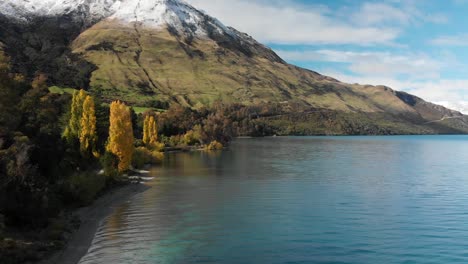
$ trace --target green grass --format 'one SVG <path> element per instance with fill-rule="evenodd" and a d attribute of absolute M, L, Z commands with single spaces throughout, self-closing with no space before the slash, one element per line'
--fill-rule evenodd
<path fill-rule="evenodd" d="M 380 105 L 393 109 L 400 109 L 404 107 L 398 99 L 389 101 L 387 97 L 397 98 L 388 91 L 381 96 L 373 94 L 379 89 L 365 89 L 331 81 L 313 73 L 286 65 L 272 62 L 261 58 L 242 56 L 230 50 L 223 50 L 223 56 L 216 55 L 220 48 L 209 41 L 197 41 L 188 49 L 200 52 L 203 56 L 189 56 L 174 37 L 166 32 L 157 32 L 142 30 L 140 42 L 143 48 L 139 63 L 135 62 L 135 52 L 140 49 L 136 43 L 133 29 L 114 28 L 104 24 L 102 28 L 84 32 L 73 45 L 74 52 L 80 53 L 89 61 L 98 67 L 91 77 L 91 91 L 96 90 L 107 100 L 119 99 L 136 106 L 151 106 L 151 101 L 155 100 L 179 104 L 196 108 L 210 105 L 219 100 L 228 103 L 241 103 L 246 105 L 287 102 L 298 105 L 349 112 L 357 111 L 370 112 L 381 111 Z M 104 41 L 111 43 L 114 51 L 90 48 Z"/>
<path fill-rule="evenodd" d="M 147 111 L 154 110 L 153 108 L 143 107 L 134 107 L 136 106 L 132 107 L 136 114 L 141 114 Z"/>
<path fill-rule="evenodd" d="M 48 88 L 51 93 L 59 94 L 63 94 L 67 93 L 69 94 L 73 94 L 76 90 L 72 88 L 63 88 L 56 86 L 52 86 Z"/>
<path fill-rule="evenodd" d="M 147 111 L 164 112 L 167 110 L 161 109 L 146 107 L 132 106 L 132 107 L 136 114 L 141 114 L 146 112 Z"/>

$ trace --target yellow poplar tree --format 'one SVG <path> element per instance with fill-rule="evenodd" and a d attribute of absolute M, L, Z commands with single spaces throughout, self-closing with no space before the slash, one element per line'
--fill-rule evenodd
<path fill-rule="evenodd" d="M 93 153 L 95 156 L 95 145 L 97 140 L 96 127 L 96 123 L 95 106 L 94 101 L 92 97 L 88 95 L 84 101 L 82 115 L 80 125 L 80 147 L 81 153 L 85 156 L 90 156 L 90 153 Z"/>
<path fill-rule="evenodd" d="M 110 117 L 109 138 L 107 147 L 107 151 L 113 154 L 118 157 L 119 161 L 118 168 L 120 172 L 128 170 L 131 164 L 134 148 L 134 140 L 132 124 L 131 115 L 129 108 L 123 103 L 119 101 L 113 101 L 110 106 Z"/>
<path fill-rule="evenodd" d="M 153 147 L 157 144 L 158 140 L 158 130 L 154 116 L 148 114 L 145 118 L 144 122 L 143 133 L 143 142 L 146 146 Z"/>
<path fill-rule="evenodd" d="M 74 139 L 80 139 L 81 124 L 81 120 L 83 113 L 83 104 L 87 96 L 84 90 L 79 91 L 75 91 L 73 95 L 71 109 L 71 114 L 69 122 L 65 130 L 64 135 L 68 142 L 73 142 Z"/>

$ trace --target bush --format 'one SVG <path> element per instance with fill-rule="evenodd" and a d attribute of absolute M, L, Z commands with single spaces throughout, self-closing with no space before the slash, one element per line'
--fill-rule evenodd
<path fill-rule="evenodd" d="M 149 150 L 159 152 L 163 151 L 165 147 L 165 144 L 161 142 L 158 142 L 154 143 L 148 146 L 146 146 Z"/>
<path fill-rule="evenodd" d="M 64 233 L 66 232 L 67 228 L 67 223 L 63 215 L 60 215 L 59 217 L 51 219 L 47 229 L 44 230 L 44 233 L 47 238 L 51 240 L 59 241 L 64 239 Z"/>
<path fill-rule="evenodd" d="M 82 173 L 78 173 L 72 176 L 68 180 L 68 193 L 72 196 L 71 198 L 80 206 L 86 205 L 92 202 L 99 192 L 100 192 L 105 188 L 106 184 L 106 176 L 93 173 L 89 172 L 84 172 Z"/>
<path fill-rule="evenodd" d="M 197 130 L 194 129 L 187 132 L 184 136 L 183 140 L 185 145 L 189 146 L 193 146 L 198 145 L 201 143 L 201 137 L 202 139 L 201 133 Z"/>
<path fill-rule="evenodd" d="M 119 175 L 118 169 L 118 165 L 119 161 L 117 156 L 112 153 L 108 152 L 104 152 L 106 153 L 100 158 L 101 167 L 102 166 L 104 171 L 104 175 L 110 178 L 117 178 Z"/>
<path fill-rule="evenodd" d="M 180 135 L 174 135 L 176 136 L 171 136 L 169 139 L 169 145 L 173 147 L 175 147 L 179 146 L 184 145 L 184 141 L 182 136 Z"/>
<path fill-rule="evenodd" d="M 215 140 L 216 141 L 213 141 L 208 145 L 204 148 L 207 150 L 222 150 L 224 147 L 221 143 Z"/>
<path fill-rule="evenodd" d="M 144 147 L 139 147 L 135 149 L 132 161 L 132 164 L 134 168 L 139 169 L 143 168 L 145 164 L 156 164 L 161 162 L 164 154 L 156 150 L 155 151 L 151 151 Z"/>
<path fill-rule="evenodd" d="M 5 226 L 17 226 L 37 228 L 42 228 L 48 224 L 48 219 L 57 215 L 60 210 L 61 202 L 51 191 L 49 192 L 42 190 L 36 190 L 23 186 L 15 186 L 15 188 L 11 188 L 3 189 L 0 195 L 1 212 L 4 217 L 4 222 Z"/>
<path fill-rule="evenodd" d="M 144 165 L 151 163 L 152 159 L 152 156 L 151 151 L 144 147 L 139 147 L 137 148 L 136 148 L 133 154 L 132 163 L 133 167 L 139 169 L 144 167 Z"/>
<path fill-rule="evenodd" d="M 153 164 L 157 164 L 161 163 L 164 157 L 164 153 L 157 151 L 153 151 L 152 154 L 153 160 Z"/>

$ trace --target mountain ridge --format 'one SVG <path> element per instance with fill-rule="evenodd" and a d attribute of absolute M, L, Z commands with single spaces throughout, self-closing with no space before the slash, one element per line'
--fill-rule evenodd
<path fill-rule="evenodd" d="M 286 109 L 293 109 L 298 112 L 314 109 L 364 115 L 384 112 L 388 119 L 402 120 L 408 128 L 412 123 L 422 125 L 437 120 L 455 129 L 446 131 L 460 132 L 468 130 L 468 124 L 461 113 L 432 104 L 412 95 L 382 86 L 347 84 L 312 71 L 288 64 L 272 50 L 246 34 L 224 25 L 216 19 L 182 1 L 173 0 L 144 1 L 140 0 L 109 1 L 105 0 L 82 0 L 75 3 L 75 9 L 52 5 L 57 10 L 67 10 L 60 14 L 52 12 L 37 11 L 25 20 L 20 17 L 15 22 L 8 18 L 12 13 L 0 15 L 0 42 L 5 43 L 5 51 L 12 57 L 14 68 L 30 76 L 39 70 L 50 75 L 50 85 L 87 89 L 106 100 L 123 100 L 134 106 L 150 106 L 165 102 L 198 108 L 210 105 L 217 101 L 250 105 L 261 104 L 281 104 Z M 105 15 L 100 15 L 92 10 L 101 10 Z M 435 133 L 441 128 L 427 128 Z M 56 2 L 69 3 L 74 1 L 61 0 Z M 81 8 L 83 4 L 90 8 Z M 23 15 L 28 12 L 18 12 Z"/>

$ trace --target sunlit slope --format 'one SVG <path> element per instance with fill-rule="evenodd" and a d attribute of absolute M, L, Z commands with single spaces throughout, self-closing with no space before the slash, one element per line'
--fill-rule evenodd
<path fill-rule="evenodd" d="M 270 60 L 261 54 L 248 56 L 240 51 L 223 47 L 216 42 L 209 39 L 199 39 L 189 42 L 171 34 L 167 29 L 152 29 L 122 25 L 113 21 L 106 21 L 97 24 L 80 35 L 72 44 L 73 51 L 97 66 L 97 70 L 93 72 L 90 86 L 109 99 L 122 99 L 134 104 L 143 104 L 154 99 L 179 103 L 194 107 L 208 105 L 217 100 L 229 103 L 235 102 L 249 104 L 270 102 L 295 103 L 303 106 L 350 112 L 375 112 L 410 113 L 417 114 L 417 110 L 397 96 L 393 90 L 383 87 L 349 85 L 311 71 L 281 62 Z"/>

